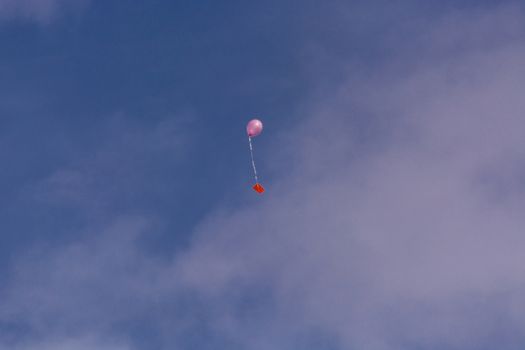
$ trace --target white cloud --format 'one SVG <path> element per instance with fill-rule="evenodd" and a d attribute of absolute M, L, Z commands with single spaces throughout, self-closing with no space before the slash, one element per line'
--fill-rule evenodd
<path fill-rule="evenodd" d="M 201 230 L 193 249 L 181 262 L 181 270 L 190 284 L 210 297 L 244 285 L 260 285 L 270 289 L 277 305 L 270 321 L 277 327 L 276 335 L 316 326 L 338 336 L 344 348 L 402 349 L 409 345 L 425 347 L 440 343 L 444 348 L 480 348 L 489 338 L 498 339 L 500 348 L 508 348 L 500 328 L 523 329 L 525 314 L 514 307 L 524 303 L 523 264 L 525 189 L 525 129 L 523 89 L 525 82 L 525 47 L 519 39 L 524 33 L 521 27 L 508 26 L 522 21 L 522 14 L 506 10 L 471 17 L 457 15 L 430 29 L 430 36 L 435 39 L 383 66 L 372 78 L 350 79 L 335 97 L 326 102 L 319 102 L 307 126 L 290 141 L 304 158 L 290 180 L 276 188 L 269 187 L 268 196 L 255 208 L 213 219 Z M 239 322 L 232 332 L 243 337 L 247 348 L 257 343 L 248 326 Z M 376 124 L 370 140 L 354 141 L 365 114 L 367 127 Z M 482 39 L 487 27 L 492 28 L 491 35 Z M 261 343 L 268 334 L 259 334 Z"/>

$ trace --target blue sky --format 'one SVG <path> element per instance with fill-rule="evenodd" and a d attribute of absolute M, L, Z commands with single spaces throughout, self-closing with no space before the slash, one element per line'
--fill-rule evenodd
<path fill-rule="evenodd" d="M 522 110 L 525 15 L 519 1 L 335 1 L 328 3 L 313 1 L 200 1 L 0 0 L 0 158 L 4 165 L 0 175 L 0 350 L 269 349 L 518 349 L 523 343 L 525 326 L 522 245 L 525 171 Z M 257 115 L 266 125 L 254 144 L 260 179 L 268 190 L 262 197 L 253 192 L 245 124 Z"/>

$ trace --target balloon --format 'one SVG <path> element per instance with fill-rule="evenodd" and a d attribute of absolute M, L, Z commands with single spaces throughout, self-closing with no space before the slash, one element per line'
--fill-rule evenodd
<path fill-rule="evenodd" d="M 252 137 L 258 136 L 263 130 L 263 125 L 261 121 L 257 119 L 253 119 L 248 123 L 246 128 L 248 136 L 250 153 L 251 157 L 251 161 L 253 169 L 255 181 L 255 185 L 252 187 L 257 193 L 261 194 L 265 192 L 264 188 L 258 181 L 258 177 L 253 154 Z"/>
<path fill-rule="evenodd" d="M 261 121 L 257 119 L 253 119 L 248 123 L 246 128 L 248 136 L 250 137 L 254 137 L 259 135 L 262 131 L 263 129 L 263 125 Z"/>

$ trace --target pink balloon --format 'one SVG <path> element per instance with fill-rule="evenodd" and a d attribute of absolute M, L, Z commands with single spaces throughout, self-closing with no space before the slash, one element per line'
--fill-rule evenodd
<path fill-rule="evenodd" d="M 254 137 L 259 135 L 262 131 L 263 129 L 263 125 L 261 121 L 257 119 L 253 119 L 247 124 L 247 128 L 246 128 L 248 136 L 250 137 Z"/>

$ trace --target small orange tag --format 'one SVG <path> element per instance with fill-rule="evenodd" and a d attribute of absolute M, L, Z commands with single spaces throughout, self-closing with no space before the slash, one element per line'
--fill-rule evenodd
<path fill-rule="evenodd" d="M 262 194 L 265 190 L 261 184 L 257 183 L 253 186 L 253 189 L 260 194 Z"/>

